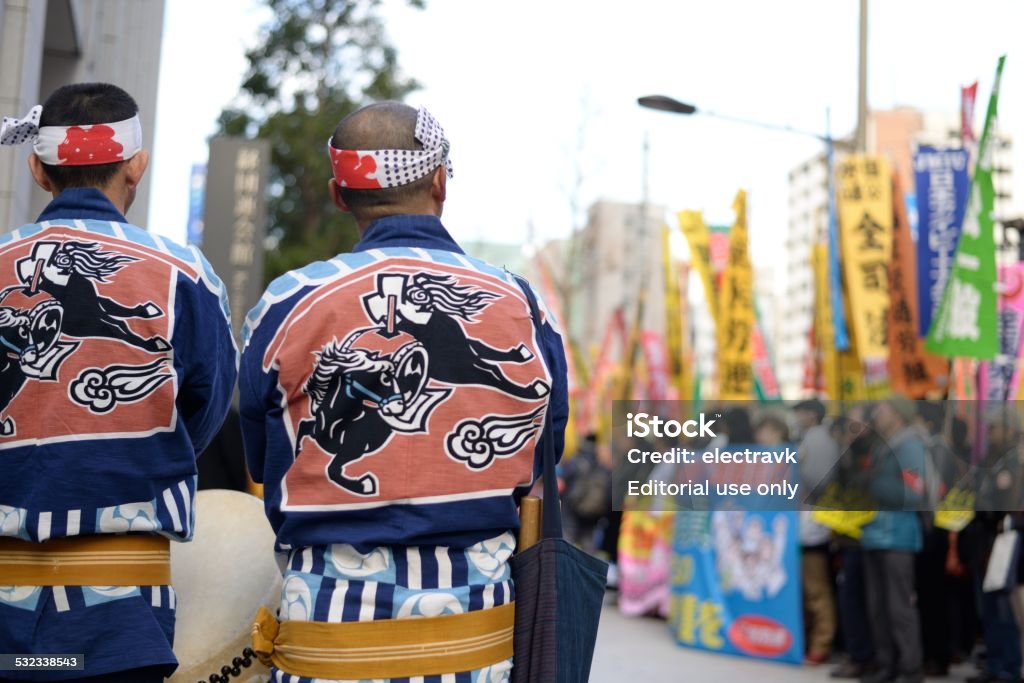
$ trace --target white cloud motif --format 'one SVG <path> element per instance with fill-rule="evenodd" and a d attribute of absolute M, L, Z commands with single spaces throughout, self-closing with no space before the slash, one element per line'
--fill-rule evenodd
<path fill-rule="evenodd" d="M 4 505 L 0 505 L 0 536 L 9 536 L 24 537 L 23 531 L 25 527 L 25 521 L 27 513 L 25 509 Z"/>
<path fill-rule="evenodd" d="M 311 621 L 313 601 L 309 586 L 300 577 L 292 576 L 286 580 L 282 589 L 281 608 L 281 613 L 286 620 L 299 621 Z"/>
<path fill-rule="evenodd" d="M 386 571 L 390 566 L 390 553 L 383 548 L 376 548 L 367 554 L 360 553 L 352 546 L 348 544 L 331 544 L 329 552 L 330 561 L 338 573 L 347 578 L 351 577 L 362 578 Z"/>
<path fill-rule="evenodd" d="M 514 537 L 510 534 L 504 534 L 497 537 L 483 541 L 468 549 L 466 553 L 469 560 L 478 571 L 490 580 L 496 581 L 503 580 L 508 570 L 508 561 L 513 551 Z"/>
<path fill-rule="evenodd" d="M 408 598 L 402 605 L 397 614 L 397 618 L 404 618 L 414 616 L 434 617 L 449 614 L 460 614 L 464 611 L 458 598 L 450 593 L 433 591 L 426 593 L 421 593 Z"/>
<path fill-rule="evenodd" d="M 36 593 L 41 592 L 42 588 L 37 586 L 0 586 L 0 603 L 12 604 L 24 601 L 30 598 Z"/>
<path fill-rule="evenodd" d="M 510 679 L 512 664 L 511 660 L 506 660 L 480 670 L 478 673 L 474 683 L 507 683 Z"/>
<path fill-rule="evenodd" d="M 160 526 L 156 520 L 156 513 L 155 504 L 150 501 L 134 503 L 127 503 L 108 508 L 102 509 L 99 521 L 99 531 L 103 533 L 112 533 L 158 531 Z"/>

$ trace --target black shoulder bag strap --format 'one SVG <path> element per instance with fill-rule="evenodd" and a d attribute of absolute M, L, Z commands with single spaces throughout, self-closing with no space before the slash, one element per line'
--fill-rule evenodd
<path fill-rule="evenodd" d="M 553 429 L 551 417 L 551 394 L 545 414 L 543 430 L 541 439 L 542 455 L 543 507 L 542 522 L 542 538 L 562 538 L 563 534 L 555 464 Z M 544 361 L 550 372 L 553 367 L 546 356 L 543 341 L 543 326 L 536 298 L 530 285 L 523 277 L 512 274 L 516 281 L 525 294 L 535 329 L 535 339 Z"/>

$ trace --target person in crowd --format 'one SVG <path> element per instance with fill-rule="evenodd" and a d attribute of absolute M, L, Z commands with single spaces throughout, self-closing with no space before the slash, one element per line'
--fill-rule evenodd
<path fill-rule="evenodd" d="M 839 554 L 839 570 L 837 578 L 837 601 L 841 631 L 846 660 L 830 672 L 830 677 L 838 679 L 858 679 L 875 672 L 873 647 L 867 609 L 867 597 L 864 563 L 864 551 L 858 539 L 837 533 L 834 538 Z M 877 441 L 877 436 L 868 423 L 867 405 L 855 404 L 833 421 L 831 433 L 840 451 L 839 484 L 844 487 L 854 487 L 864 471 L 871 467 L 871 455 Z"/>
<path fill-rule="evenodd" d="M 393 101 L 366 106 L 341 119 L 327 147 L 334 174 L 326 188 L 337 207 L 354 215 L 361 238 L 352 251 L 276 279 L 247 320 L 240 383 L 240 407 L 247 460 L 254 480 L 264 485 L 266 513 L 288 558 L 279 617 L 293 628 L 279 632 L 276 619 L 265 610 L 257 617 L 255 650 L 283 677 L 325 680 L 406 679 L 441 672 L 437 680 L 509 680 L 512 664 L 513 589 L 509 560 L 516 546 L 517 504 L 540 472 L 544 421 L 550 421 L 555 454 L 561 455 L 568 412 L 566 361 L 556 323 L 541 302 L 538 325 L 531 314 L 532 288 L 506 271 L 466 255 L 440 221 L 451 169 L 448 139 L 431 114 Z M 312 673 L 280 658 L 279 649 L 289 644 L 325 654 Z M 394 635 L 416 631 L 418 657 L 394 651 Z M 369 665 L 352 669 L 367 647 L 382 653 Z M 452 618 L 463 625 L 461 640 L 447 626 Z"/>
<path fill-rule="evenodd" d="M 864 548 L 868 607 L 877 671 L 863 678 L 866 683 L 894 681 L 901 683 L 917 683 L 923 679 L 920 625 L 916 608 L 914 556 L 922 548 L 922 526 L 918 511 L 925 499 L 925 476 L 927 452 L 919 431 L 912 425 L 917 415 L 914 402 L 901 397 L 893 397 L 879 403 L 872 412 L 872 423 L 881 438 L 872 455 L 874 464 L 869 473 L 868 491 L 878 506 L 878 514 L 864 527 L 861 541 Z"/>
<path fill-rule="evenodd" d="M 597 434 L 587 434 L 574 456 L 560 466 L 561 475 L 565 484 L 563 515 L 567 522 L 565 536 L 588 552 L 595 552 L 595 530 L 612 510 L 611 471 L 597 458 L 599 449 Z"/>
<path fill-rule="evenodd" d="M 969 566 L 979 610 L 986 655 L 982 669 L 969 683 L 990 683 L 996 681 L 1020 681 L 1022 658 L 1020 628 L 1014 617 L 1011 595 L 1016 587 L 1016 571 L 1010 584 L 999 590 L 985 591 L 983 585 L 995 540 L 1009 519 L 1009 526 L 1013 527 L 1016 520 L 1006 512 L 1021 510 L 1021 418 L 1013 404 L 989 404 L 983 412 L 986 445 L 985 456 L 974 473 L 977 483 L 976 516 L 963 532 L 969 551 Z"/>
<path fill-rule="evenodd" d="M 829 547 L 831 536 L 830 530 L 813 519 L 810 507 L 805 505 L 800 513 L 801 574 L 803 582 L 803 604 L 806 617 L 807 645 L 806 662 L 814 665 L 823 664 L 828 661 L 836 631 L 836 610 L 831 571 Z M 801 486 L 805 498 L 822 489 L 835 475 L 839 459 L 838 447 L 824 423 L 826 410 L 822 401 L 814 399 L 797 403 L 793 410 L 801 436 L 797 456 Z"/>
<path fill-rule="evenodd" d="M 173 650 L 176 599 L 170 578 L 169 541 L 191 541 L 198 454 L 205 449 L 222 423 L 235 387 L 237 352 L 229 324 L 226 290 L 200 252 L 147 232 L 126 218 L 148 165 L 137 104 L 125 90 L 107 82 L 62 85 L 23 119 L 3 119 L 0 144 L 32 143 L 28 167 L 37 185 L 53 197 L 36 221 L 4 236 L 0 262 L 0 339 L 4 346 L 0 400 L 0 598 L 0 653 L 31 655 L 84 654 L 83 670 L 0 671 L 0 680 L 65 680 L 143 683 L 162 681 L 178 666 Z"/>
<path fill-rule="evenodd" d="M 949 531 L 931 524 L 924 529 L 922 551 L 915 557 L 915 569 L 925 674 L 929 676 L 942 677 L 947 675 L 953 654 L 955 618 L 962 613 L 961 606 L 954 596 L 963 596 L 964 575 L 961 570 L 950 564 L 950 556 L 956 557 L 956 548 L 950 544 L 951 536 Z M 942 499 L 962 474 L 965 430 L 957 428 L 957 423 L 950 420 L 947 427 L 946 415 L 942 403 L 919 401 L 917 423 L 927 444 L 927 453 L 931 466 L 926 476 L 938 479 L 926 482 L 926 489 L 934 488 L 938 499 Z M 922 512 L 925 517 L 933 515 L 934 509 Z M 965 426 L 961 420 L 959 427 Z"/>

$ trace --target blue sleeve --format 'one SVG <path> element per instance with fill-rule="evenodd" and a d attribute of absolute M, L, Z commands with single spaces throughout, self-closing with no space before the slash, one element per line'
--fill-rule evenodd
<path fill-rule="evenodd" d="M 565 431 L 569 415 L 568 385 L 567 372 L 567 362 L 561 337 L 548 322 L 544 322 L 542 333 L 545 357 L 549 362 L 549 370 L 552 375 L 553 381 L 549 407 L 551 412 L 556 460 L 560 461 L 564 451 L 565 441 Z"/>
<path fill-rule="evenodd" d="M 221 426 L 231 405 L 237 376 L 238 353 L 232 334 L 223 293 L 213 291 L 204 280 L 194 281 L 180 274 L 175 303 L 175 326 L 173 336 L 175 363 L 180 379 L 177 405 L 197 454 L 205 450 Z M 212 285 L 221 287 L 219 280 Z"/>

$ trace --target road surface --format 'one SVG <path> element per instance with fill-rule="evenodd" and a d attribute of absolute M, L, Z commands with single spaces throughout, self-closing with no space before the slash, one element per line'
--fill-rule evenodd
<path fill-rule="evenodd" d="M 608 603 L 603 610 L 591 675 L 590 683 L 813 683 L 836 682 L 828 676 L 831 666 L 808 667 L 773 663 L 733 656 L 709 653 L 677 646 L 672 639 L 664 621 L 652 618 L 629 618 L 621 615 L 613 604 Z M 928 680 L 961 682 L 974 673 L 974 667 L 963 665 L 956 668 L 949 678 Z"/>

